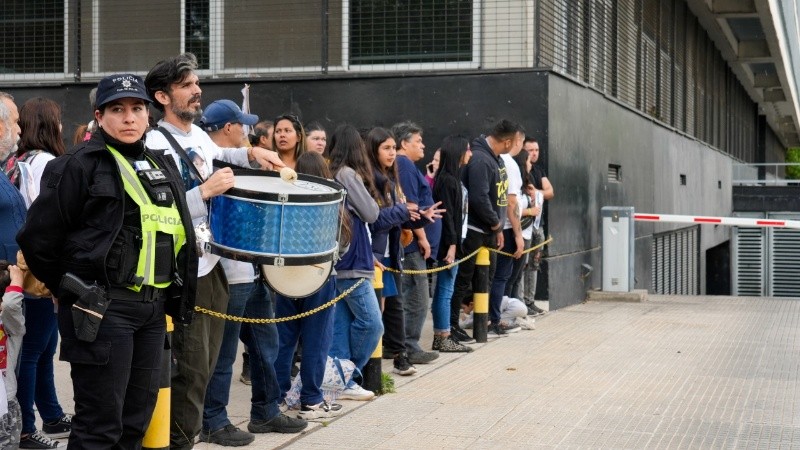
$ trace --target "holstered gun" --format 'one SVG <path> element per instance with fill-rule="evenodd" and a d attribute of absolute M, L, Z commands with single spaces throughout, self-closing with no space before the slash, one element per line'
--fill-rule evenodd
<path fill-rule="evenodd" d="M 85 283 L 79 278 L 71 273 L 66 273 L 62 278 L 60 285 L 61 290 L 77 296 L 77 301 L 73 304 L 71 309 L 75 334 L 78 340 L 88 342 L 94 342 L 98 333 L 100 325 L 109 303 L 104 288 L 96 283 L 90 285 Z"/>

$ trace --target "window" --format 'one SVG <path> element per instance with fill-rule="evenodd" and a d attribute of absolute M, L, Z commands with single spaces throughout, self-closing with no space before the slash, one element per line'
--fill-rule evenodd
<path fill-rule="evenodd" d="M 461 62 L 473 61 L 473 0 L 402 0 L 394 1 L 350 0 L 349 53 L 349 64 L 356 65 Z"/>
<path fill-rule="evenodd" d="M 0 74 L 24 74 L 65 73 L 65 29 L 66 5 L 64 0 L 3 0 L 0 11 Z"/>

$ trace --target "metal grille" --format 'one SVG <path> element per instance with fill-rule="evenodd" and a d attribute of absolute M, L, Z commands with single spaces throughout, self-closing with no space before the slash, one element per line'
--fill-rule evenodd
<path fill-rule="evenodd" d="M 734 227 L 732 261 L 733 294 L 741 296 L 765 296 L 796 297 L 800 296 L 800 261 L 797 257 L 800 252 L 800 230 L 775 228 Z M 770 219 L 793 220 L 800 220 L 800 213 L 768 213 L 766 217 Z M 734 213 L 740 217 L 764 217 L 760 214 L 747 213 Z"/>
<path fill-rule="evenodd" d="M 761 296 L 765 294 L 764 263 L 765 242 L 766 236 L 765 230 L 761 228 L 746 228 L 734 227 L 732 264 L 733 278 L 733 294 L 741 296 Z"/>
<path fill-rule="evenodd" d="M 658 294 L 695 295 L 699 294 L 699 280 L 698 276 L 699 264 L 699 227 L 696 226 L 654 236 L 652 243 L 651 270 L 651 284 L 653 292 Z"/>
<path fill-rule="evenodd" d="M 537 48 L 536 64 L 575 78 L 602 92 L 610 94 L 656 119 L 724 150 L 748 162 L 755 160 L 754 119 L 757 109 L 685 2 L 670 0 L 542 0 L 538 2 L 540 44 Z"/>
<path fill-rule="evenodd" d="M 747 162 L 754 162 L 757 109 L 683 0 L 181 0 L 168 2 L 157 0 L 6 0 L 0 10 L 0 32 L 3 38 L 0 61 L 0 82 L 35 83 L 44 80 L 92 81 L 119 71 L 145 73 L 156 61 L 188 50 L 198 56 L 203 77 L 252 79 L 273 74 L 296 75 L 379 71 L 390 72 L 472 69 L 548 68 L 573 78 L 660 121 L 718 147 Z"/>

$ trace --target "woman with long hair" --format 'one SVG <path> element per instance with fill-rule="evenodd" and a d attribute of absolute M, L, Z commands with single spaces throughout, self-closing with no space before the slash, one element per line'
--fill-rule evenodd
<path fill-rule="evenodd" d="M 463 221 L 464 201 L 463 189 L 460 179 L 460 170 L 469 160 L 471 153 L 468 140 L 464 137 L 451 135 L 446 137 L 441 144 L 439 165 L 434 177 L 433 196 L 435 201 L 441 201 L 445 212 L 442 219 L 442 233 L 437 257 L 440 267 L 454 263 L 456 256 L 463 256 L 460 247 Z M 461 306 L 458 302 L 453 302 L 452 297 L 457 269 L 457 265 L 438 272 L 432 303 L 432 310 L 434 325 L 434 338 L 433 349 L 442 352 L 472 352 L 471 348 L 464 345 L 451 335 L 451 327 L 457 327 Z"/>
<path fill-rule="evenodd" d="M 281 397 L 284 398 L 291 387 L 292 379 L 291 375 L 297 343 L 302 340 L 302 354 L 299 374 L 301 379 L 300 410 L 298 416 L 308 420 L 314 420 L 332 417 L 340 413 L 342 406 L 336 403 L 328 403 L 324 400 L 321 388 L 325 372 L 327 359 L 333 336 L 333 328 L 334 308 L 326 308 L 314 314 L 296 320 L 279 322 L 277 326 L 279 339 L 278 353 L 274 364 Z M 289 298 L 276 293 L 276 316 L 287 317 L 305 313 L 326 303 L 336 295 L 336 282 L 333 273 L 320 290 L 312 295 L 302 298 Z M 332 178 L 330 171 L 321 155 L 314 152 L 305 152 L 297 159 L 295 168 L 298 173 L 303 173 L 328 179 Z M 348 226 L 344 224 L 345 231 Z"/>
<path fill-rule="evenodd" d="M 399 177 L 396 162 L 396 141 L 391 132 L 385 128 L 377 127 L 368 132 L 366 139 L 367 150 L 372 164 L 376 187 L 381 196 L 378 202 L 380 209 L 379 219 L 370 226 L 372 241 L 372 249 L 375 259 L 383 264 L 396 269 L 402 269 L 403 249 L 401 243 L 401 225 L 411 220 L 419 220 L 418 205 L 406 203 L 399 182 Z M 400 275 L 383 271 L 383 285 L 382 315 L 384 328 L 383 347 L 387 354 L 394 357 L 394 373 L 405 376 L 416 374 L 416 368 L 409 362 L 405 347 L 405 322 L 403 304 L 398 288 Z"/>
<path fill-rule="evenodd" d="M 58 400 L 55 387 L 53 360 L 59 338 L 57 316 L 54 311 L 53 301 L 51 297 L 36 298 L 26 297 L 24 311 L 27 331 L 23 339 L 18 370 L 18 388 L 17 395 L 22 414 L 21 448 L 31 445 L 54 445 L 52 438 L 64 438 L 70 434 L 72 416 L 64 412 Z M 57 103 L 47 98 L 35 97 L 25 102 L 20 111 L 19 122 L 21 133 L 17 152 L 8 159 L 5 169 L 11 180 L 21 189 L 28 189 L 21 186 L 20 163 L 26 163 L 31 167 L 32 186 L 39 187 L 46 164 L 66 152 L 62 136 L 61 109 Z M 38 411 L 43 423 L 43 431 L 46 435 L 36 429 L 35 411 Z M 27 191 L 32 201 L 39 193 Z"/>
<path fill-rule="evenodd" d="M 377 201 L 381 198 L 374 184 L 371 165 L 357 128 L 347 124 L 338 126 L 332 137 L 330 147 L 330 168 L 335 180 L 344 186 L 347 191 L 346 205 L 351 221 L 351 237 L 349 249 L 336 264 L 337 290 L 338 295 L 360 282 L 350 294 L 337 303 L 335 310 L 333 343 L 329 354 L 333 357 L 351 360 L 359 370 L 363 369 L 377 345 L 383 332 L 379 303 L 371 284 L 374 274 L 374 259 L 367 226 L 377 220 L 380 214 Z M 367 400 L 373 397 L 374 393 L 364 389 L 352 380 L 340 396 L 344 399 Z"/>
<path fill-rule="evenodd" d="M 292 114 L 283 114 L 275 119 L 274 129 L 272 139 L 272 149 L 277 152 L 281 160 L 286 166 L 294 169 L 298 158 L 306 151 L 306 135 L 303 127 L 298 117 Z"/>

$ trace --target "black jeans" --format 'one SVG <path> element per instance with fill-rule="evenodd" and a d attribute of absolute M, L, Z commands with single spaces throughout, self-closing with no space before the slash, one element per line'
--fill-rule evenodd
<path fill-rule="evenodd" d="M 163 299 L 151 302 L 112 299 L 102 320 L 96 340 L 90 343 L 77 340 L 75 336 L 71 309 L 63 304 L 59 309 L 58 320 L 62 341 L 60 359 L 70 362 L 75 404 L 75 409 L 68 449 L 125 449 L 140 448 L 142 439 L 151 419 L 158 394 L 162 354 L 164 350 L 166 322 Z"/>
<path fill-rule="evenodd" d="M 475 273 L 475 268 L 477 255 L 459 264 L 455 282 L 454 291 L 451 301 L 451 310 L 450 319 L 451 327 L 457 327 L 462 303 L 470 303 L 468 298 L 472 293 L 473 281 Z M 466 238 L 462 241 L 461 250 L 457 256 L 459 259 L 471 253 L 482 246 L 489 248 L 496 248 L 496 234 L 484 234 L 468 228 Z M 494 273 L 496 266 L 496 253 L 490 251 L 490 263 L 488 277 L 489 286 L 491 286 L 491 282 L 494 277 Z"/>
<path fill-rule="evenodd" d="M 395 355 L 406 351 L 405 344 L 405 319 L 403 303 L 401 274 L 392 273 L 398 290 L 398 295 L 385 298 L 382 316 L 384 327 L 383 342 L 383 348 L 388 354 Z"/>

